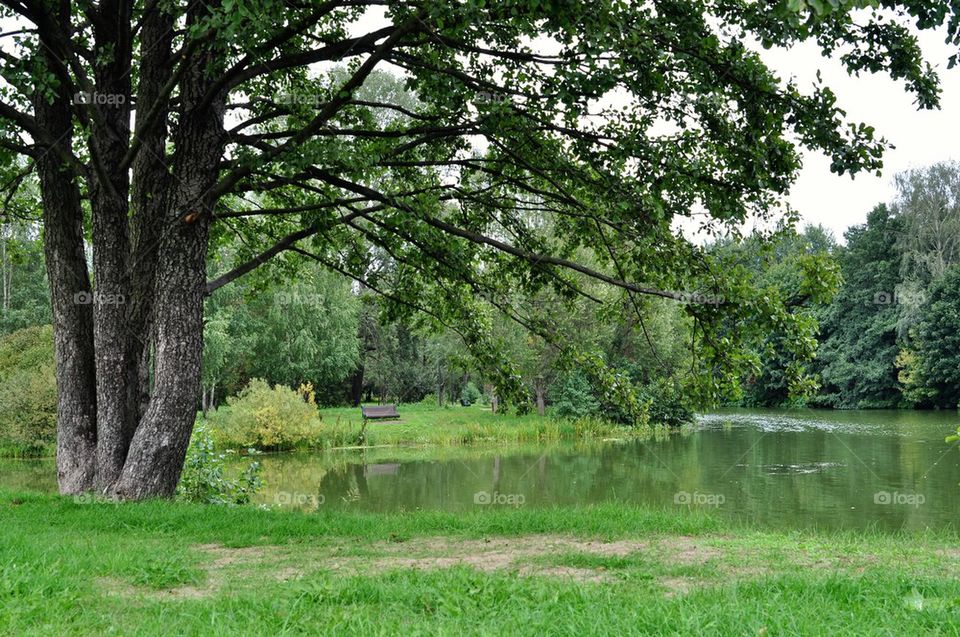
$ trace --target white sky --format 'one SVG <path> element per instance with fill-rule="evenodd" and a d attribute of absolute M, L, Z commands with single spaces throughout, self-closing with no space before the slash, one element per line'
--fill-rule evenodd
<path fill-rule="evenodd" d="M 947 58 L 955 51 L 943 43 L 944 36 L 940 31 L 920 34 L 920 40 L 927 59 L 939 71 L 942 87 L 941 110 L 918 111 L 904 85 L 884 75 L 849 76 L 838 61 L 821 58 L 815 44 L 807 43 L 789 50 L 773 50 L 762 53 L 770 65 L 784 77 L 795 76 L 802 91 L 811 87 L 817 70 L 821 71 L 824 82 L 836 92 L 839 107 L 847 111 L 848 119 L 874 125 L 878 133 L 896 146 L 884 155 L 884 169 L 881 177 L 862 173 L 852 180 L 849 175 L 841 177 L 830 172 L 828 158 L 806 152 L 802 171 L 787 201 L 802 215 L 803 223 L 821 224 L 831 229 L 839 241 L 848 226 L 864 222 L 867 214 L 877 203 L 888 202 L 894 197 L 893 175 L 906 169 L 922 167 L 943 160 L 960 160 L 960 66 L 946 70 Z"/>

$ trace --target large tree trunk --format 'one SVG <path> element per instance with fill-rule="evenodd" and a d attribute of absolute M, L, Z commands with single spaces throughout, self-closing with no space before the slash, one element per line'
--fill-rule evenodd
<path fill-rule="evenodd" d="M 171 495 L 176 488 L 196 414 L 200 384 L 203 326 L 202 315 L 205 284 L 206 221 L 188 225 L 180 221 L 166 236 L 162 247 L 157 287 L 155 387 L 148 409 L 134 435 L 120 479 L 111 491 L 120 498 L 130 499 Z"/>
<path fill-rule="evenodd" d="M 185 82 L 172 173 L 178 177 L 168 201 L 159 250 L 154 291 L 155 364 L 153 393 L 147 409 L 136 430 L 119 480 L 110 492 L 126 500 L 171 495 L 176 489 L 197 411 L 197 400 L 200 394 L 203 333 L 203 302 L 206 291 L 206 257 L 209 226 L 215 201 L 209 193 L 215 184 L 224 143 L 223 118 L 224 114 L 223 95 L 213 99 L 213 104 L 197 107 L 213 79 L 209 70 L 216 68 L 214 52 L 208 51 L 194 60 Z"/>
<path fill-rule="evenodd" d="M 36 159 L 40 185 L 44 222 L 44 251 L 50 291 L 53 320 L 58 397 L 57 418 L 57 466 L 59 489 L 62 494 L 77 494 L 93 489 L 96 473 L 96 449 L 97 439 L 92 292 L 83 245 L 83 215 L 75 171 L 68 161 L 73 142 L 69 85 L 61 83 L 50 101 L 40 90 L 33 99 L 36 122 L 52 141 Z M 61 77 L 67 72 L 62 63 L 62 45 L 42 31 L 43 50 L 41 54 L 46 65 Z M 63 27 L 67 22 L 69 4 L 61 2 L 58 19 Z"/>
<path fill-rule="evenodd" d="M 101 117 L 93 119 L 91 145 L 95 169 L 91 185 L 91 201 L 93 236 L 93 258 L 96 288 L 94 299 L 94 339 L 96 355 L 97 419 L 97 490 L 105 491 L 117 480 L 123 467 L 129 444 L 137 425 L 137 414 L 131 412 L 127 393 L 130 380 L 130 370 L 136 370 L 137 359 L 129 344 L 136 338 L 127 322 L 127 304 L 131 301 L 129 290 L 129 172 L 120 167 L 129 146 L 130 95 L 131 89 L 130 70 L 131 54 L 129 4 L 118 0 L 103 0 L 101 8 L 117 19 L 95 22 L 96 41 L 112 43 L 112 55 L 97 59 L 94 69 L 97 96 L 112 98 L 97 107 Z"/>
<path fill-rule="evenodd" d="M 198 50 L 181 77 L 174 160 L 167 162 L 167 121 L 157 121 L 140 135 L 141 120 L 165 94 L 171 75 L 172 18 L 155 7 L 146 12 L 142 26 L 138 97 L 138 135 L 130 136 L 131 82 L 130 5 L 119 0 L 104 0 L 99 7 L 110 19 L 98 21 L 94 28 L 97 42 L 110 44 L 110 54 L 95 59 L 93 77 L 95 94 L 109 97 L 95 109 L 71 105 L 71 79 L 61 60 L 67 58 L 61 33 L 69 33 L 69 1 L 60 0 L 55 18 L 39 24 L 42 60 L 60 81 L 53 96 L 38 91 L 34 106 L 36 122 L 48 140 L 36 159 L 43 200 L 45 235 L 44 245 L 53 312 L 58 386 L 58 474 L 61 493 L 70 494 L 93 490 L 132 499 L 174 494 L 195 418 L 200 379 L 208 229 L 216 199 L 211 193 L 223 153 L 224 96 L 205 99 L 223 56 L 210 49 Z M 96 290 L 92 290 L 84 247 L 83 214 L 79 182 L 87 180 L 91 212 Z M 71 155 L 74 114 L 90 124 L 90 167 L 84 167 Z M 210 9 L 201 2 L 188 10 L 188 24 Z M 131 139 L 140 146 L 131 165 Z"/>

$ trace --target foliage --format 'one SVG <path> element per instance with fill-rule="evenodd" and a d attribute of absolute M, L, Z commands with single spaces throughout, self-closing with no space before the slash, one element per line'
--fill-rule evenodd
<path fill-rule="evenodd" d="M 264 485 L 260 475 L 261 467 L 258 461 L 251 461 L 236 479 L 227 479 L 224 475 L 226 454 L 216 452 L 213 438 L 203 422 L 198 422 L 194 429 L 177 490 L 177 496 L 184 501 L 204 504 L 233 505 L 249 504 L 252 498 Z M 248 453 L 257 454 L 255 449 L 249 449 Z"/>
<path fill-rule="evenodd" d="M 949 267 L 960 262 L 960 162 L 942 162 L 930 166 L 904 172 L 896 175 L 897 197 L 893 207 L 904 228 L 898 239 L 897 253 L 901 255 L 900 276 L 897 293 L 900 316 L 898 325 L 900 336 L 906 335 L 919 318 L 920 309 L 924 302 L 925 292 L 944 275 Z"/>
<path fill-rule="evenodd" d="M 472 405 L 481 399 L 482 393 L 472 381 L 466 383 L 463 387 L 460 393 L 460 399 L 461 403 L 467 406 Z"/>
<path fill-rule="evenodd" d="M 208 301 L 205 324 L 204 381 L 206 387 L 216 383 L 227 393 L 239 391 L 250 378 L 262 378 L 273 384 L 282 384 L 294 387 L 303 382 L 309 382 L 320 391 L 321 400 L 339 402 L 341 384 L 356 367 L 358 359 L 357 323 L 358 301 L 343 277 L 307 265 L 291 280 L 254 279 L 217 292 Z"/>
<path fill-rule="evenodd" d="M 693 422 L 694 418 L 694 413 L 690 406 L 688 398 L 684 395 L 683 388 L 676 383 L 665 379 L 659 379 L 641 388 L 641 394 L 648 406 L 648 419 L 651 425 L 664 425 L 676 427 Z"/>
<path fill-rule="evenodd" d="M 226 405 L 209 414 L 208 418 L 211 434 L 218 447 L 232 449 L 255 448 L 259 450 L 324 449 L 360 444 L 361 427 L 337 416 L 322 418 L 318 413 L 312 386 L 308 384 L 302 385 L 295 391 L 279 385 L 272 388 L 263 380 L 255 379 L 237 396 L 228 398 Z"/>
<path fill-rule="evenodd" d="M 227 406 L 216 411 L 209 417 L 212 436 L 219 446 L 254 448 L 261 450 L 280 450 L 291 449 L 307 444 L 320 426 L 316 405 L 309 395 L 306 401 L 302 393 L 281 385 L 272 386 L 262 379 L 253 379 L 238 395 L 227 398 Z"/>
<path fill-rule="evenodd" d="M 420 333 L 413 322 L 400 321 L 392 322 L 383 314 L 381 306 L 369 295 L 365 300 L 361 318 L 362 364 L 362 387 L 369 396 L 375 396 L 382 402 L 390 401 L 399 403 L 418 402 L 429 392 L 437 389 L 448 356 L 443 350 L 444 338 L 442 333 L 428 335 Z"/>
<path fill-rule="evenodd" d="M 581 370 L 573 370 L 560 375 L 551 391 L 553 412 L 559 417 L 572 419 L 592 417 L 600 415 L 601 402 L 597 399 L 587 376 Z"/>
<path fill-rule="evenodd" d="M 0 338 L 0 442 L 19 447 L 22 453 L 29 454 L 30 450 L 39 450 L 55 440 L 56 432 L 57 394 L 54 371 L 53 339 L 51 325 L 24 329 Z"/>
<path fill-rule="evenodd" d="M 956 408 L 960 402 L 960 266 L 952 266 L 946 270 L 942 277 L 932 286 L 929 297 L 922 307 L 919 322 L 915 328 L 914 351 L 918 360 L 917 373 L 919 384 L 930 393 L 922 403 L 943 407 Z"/>
<path fill-rule="evenodd" d="M 51 320 L 49 296 L 43 258 L 43 249 L 38 226 L 32 223 L 0 221 L 0 335 L 33 326 L 49 324 Z"/>
<path fill-rule="evenodd" d="M 725 399 L 730 402 L 739 399 L 749 406 L 783 406 L 802 403 L 816 392 L 818 385 L 816 377 L 810 368 L 818 350 L 816 310 L 832 299 L 841 281 L 840 269 L 831 256 L 836 247 L 833 237 L 821 227 L 812 226 L 799 233 L 788 228 L 777 234 L 773 243 L 766 242 L 761 236 L 753 235 L 742 241 L 722 241 L 711 250 L 767 298 L 783 309 L 777 320 L 761 330 L 762 336 L 742 360 L 742 389 L 739 383 L 733 384 L 726 390 Z M 751 322 L 729 323 L 718 344 L 724 348 L 730 347 L 739 339 L 739 335 Z"/>
<path fill-rule="evenodd" d="M 879 205 L 869 213 L 866 223 L 852 227 L 845 233 L 847 247 L 838 253 L 845 282 L 835 299 L 821 314 L 822 344 L 818 366 L 824 387 L 815 404 L 840 408 L 890 408 L 900 405 L 900 392 L 895 361 L 900 351 L 897 335 L 899 308 L 896 291 L 898 284 L 901 258 L 899 248 L 903 231 L 903 222 L 887 206 Z"/>

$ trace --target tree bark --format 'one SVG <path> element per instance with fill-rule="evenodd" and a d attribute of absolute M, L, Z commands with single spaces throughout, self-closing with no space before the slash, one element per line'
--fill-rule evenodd
<path fill-rule="evenodd" d="M 208 103 L 201 103 L 222 58 L 217 51 L 207 49 L 193 58 L 183 81 L 172 171 L 176 178 L 171 184 L 172 192 L 167 198 L 156 269 L 153 312 L 155 347 L 154 387 L 149 405 L 134 434 L 120 478 L 109 491 L 125 500 L 172 495 L 176 489 L 196 415 L 200 391 L 203 336 L 203 302 L 206 291 L 206 257 L 209 229 L 215 198 L 210 194 L 218 176 L 217 171 L 224 147 L 224 96 L 220 95 Z M 188 24 L 208 9 L 206 5 L 196 5 L 188 19 Z"/>
<path fill-rule="evenodd" d="M 130 441 L 137 426 L 137 413 L 132 413 L 128 393 L 131 377 L 139 361 L 130 345 L 136 338 L 127 322 L 127 303 L 131 301 L 129 290 L 129 172 L 120 168 L 129 144 L 129 132 L 131 82 L 130 77 L 131 49 L 129 4 L 118 0 L 102 0 L 100 9 L 116 19 L 94 21 L 96 42 L 112 42 L 112 55 L 98 58 L 94 67 L 96 96 L 108 98 L 96 106 L 101 116 L 94 118 L 90 143 L 95 170 L 91 185 L 91 201 L 93 236 L 93 262 L 96 275 L 94 301 L 94 339 L 96 355 L 97 419 L 97 489 L 104 492 L 117 480 L 123 467 Z"/>
<path fill-rule="evenodd" d="M 545 396 L 546 388 L 543 382 L 538 378 L 534 385 L 537 414 L 541 417 L 545 415 Z"/>
<path fill-rule="evenodd" d="M 58 397 L 57 414 L 57 468 L 59 489 L 62 494 L 77 494 L 93 489 L 96 475 L 96 450 L 97 438 L 95 369 L 92 292 L 83 243 L 83 215 L 77 175 L 65 160 L 71 153 L 73 133 L 69 86 L 61 82 L 50 102 L 39 90 L 34 99 L 35 118 L 40 129 L 46 131 L 54 144 L 42 148 L 36 160 L 44 219 L 44 251 L 51 298 Z M 59 44 L 42 31 L 41 37 L 45 45 L 41 54 L 49 69 L 61 66 Z M 63 24 L 69 8 L 61 5 L 59 19 Z"/>
<path fill-rule="evenodd" d="M 351 404 L 355 407 L 360 405 L 363 397 L 364 377 L 364 366 L 361 358 L 356 370 L 354 372 L 351 377 L 350 384 L 350 398 Z"/>

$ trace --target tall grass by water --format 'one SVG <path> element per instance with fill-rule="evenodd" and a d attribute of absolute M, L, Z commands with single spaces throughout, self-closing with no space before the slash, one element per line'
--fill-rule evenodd
<path fill-rule="evenodd" d="M 545 443 L 563 441 L 594 440 L 664 436 L 668 434 L 667 428 L 653 426 L 629 427 L 595 418 L 565 419 L 534 414 L 493 413 L 488 406 L 476 405 L 470 407 L 412 404 L 399 406 L 400 419 L 393 421 L 370 420 L 365 425 L 360 408 L 327 408 L 318 410 L 318 418 L 301 427 L 296 436 L 287 436 L 288 444 L 275 450 L 319 450 L 355 446 L 402 445 L 426 445 L 457 446 L 491 443 Z M 243 427 L 228 424 L 235 418 L 252 416 L 230 414 L 231 407 L 224 407 L 210 420 L 218 445 L 228 448 L 250 447 L 248 439 L 232 434 Z"/>

